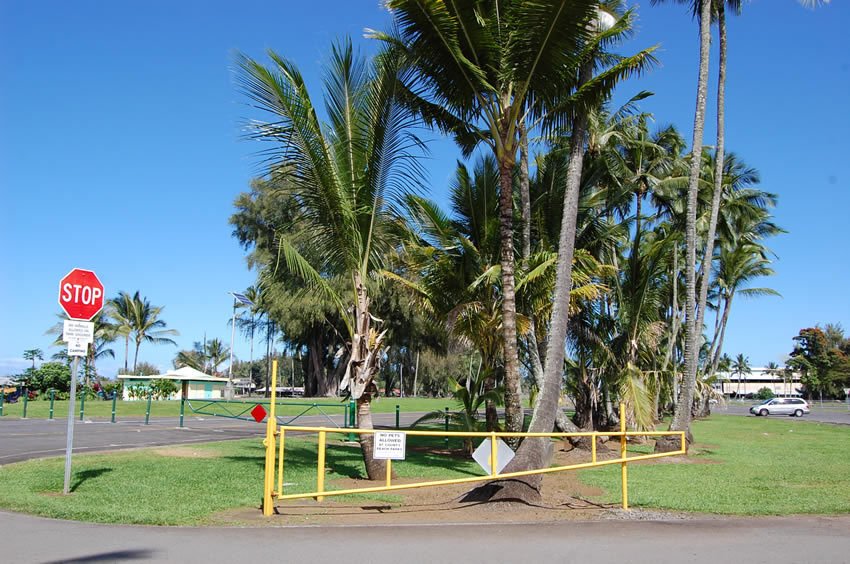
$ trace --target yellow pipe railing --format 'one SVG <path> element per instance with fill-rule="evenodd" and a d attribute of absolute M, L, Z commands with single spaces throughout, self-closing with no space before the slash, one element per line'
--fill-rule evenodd
<path fill-rule="evenodd" d="M 296 426 L 278 427 L 274 418 L 274 402 L 267 423 L 265 478 L 263 512 L 267 516 L 273 514 L 273 499 L 282 500 L 314 498 L 321 502 L 325 497 L 361 493 L 367 493 L 476 482 L 499 478 L 511 478 L 562 471 L 621 464 L 622 507 L 628 510 L 628 463 L 677 455 L 686 453 L 686 440 L 684 431 L 626 431 L 625 407 L 620 404 L 620 430 L 566 433 L 458 432 L 413 430 L 403 431 L 406 435 L 440 437 L 489 438 L 491 442 L 489 475 L 392 485 L 392 460 L 386 460 L 386 485 L 352 489 L 325 491 L 324 482 L 327 433 L 372 434 L 383 431 L 379 429 L 335 429 L 320 427 Z M 497 470 L 497 437 L 545 437 L 554 438 L 591 437 L 591 462 L 499 474 Z M 318 446 L 316 492 L 284 494 L 283 489 L 285 440 L 287 431 L 292 432 L 318 433 Z M 658 436 L 679 436 L 682 445 L 678 451 L 640 455 L 629 457 L 627 451 L 627 439 L 631 436 L 658 437 Z M 620 458 L 601 461 L 597 460 L 597 442 L 600 437 L 620 437 Z M 277 490 L 274 490 L 275 454 L 275 437 L 280 439 L 277 467 Z M 272 390 L 276 388 L 277 364 L 273 361 Z"/>

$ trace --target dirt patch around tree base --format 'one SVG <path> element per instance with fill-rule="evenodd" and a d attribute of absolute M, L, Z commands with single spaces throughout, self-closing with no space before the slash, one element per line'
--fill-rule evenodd
<path fill-rule="evenodd" d="M 244 508 L 220 513 L 214 516 L 211 524 L 221 525 L 280 526 L 349 526 L 425 524 L 498 523 L 523 523 L 625 519 L 633 520 L 682 519 L 692 518 L 691 514 L 653 510 L 622 510 L 619 504 L 604 504 L 591 501 L 604 493 L 601 489 L 583 484 L 575 471 L 548 473 L 544 478 L 541 492 L 544 503 L 534 505 L 512 502 L 465 503 L 459 500 L 477 483 L 429 487 L 381 493 L 382 497 L 393 500 L 358 499 L 353 495 L 342 501 L 327 496 L 321 503 L 311 499 L 277 502 L 274 516 L 265 518 L 259 508 L 251 509 Z M 587 462 L 590 454 L 579 450 L 556 451 L 555 464 L 566 465 Z M 335 489 L 365 488 L 375 484 L 362 479 L 340 478 L 327 483 Z M 597 455 L 600 460 L 618 458 L 619 452 L 600 447 Z M 418 480 L 397 479 L 394 484 L 413 483 Z M 667 461 L 672 459 L 662 458 L 645 462 Z"/>

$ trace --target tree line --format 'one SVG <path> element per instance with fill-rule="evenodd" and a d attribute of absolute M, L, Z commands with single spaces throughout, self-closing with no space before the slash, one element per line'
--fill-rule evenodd
<path fill-rule="evenodd" d="M 741 13 L 741 1 L 690 2 L 700 30 L 699 75 L 693 137 L 689 146 L 673 126 L 651 127 L 655 118 L 640 110 L 643 91 L 621 107 L 612 107 L 612 93 L 624 79 L 639 76 L 657 63 L 654 47 L 625 55 L 618 50 L 634 30 L 635 11 L 618 2 L 575 1 L 445 3 L 392 0 L 387 3 L 393 20 L 390 30 L 366 32 L 382 46 L 375 58 L 361 58 L 349 40 L 333 44 L 321 96 L 309 90 L 296 64 L 270 50 L 268 64 L 240 55 L 236 80 L 251 106 L 267 118 L 251 120 L 249 138 L 267 142 L 263 176 L 235 201 L 234 234 L 248 251 L 248 264 L 258 272 L 259 311 L 279 327 L 295 349 L 306 351 L 319 394 L 338 386 L 357 401 L 360 427 L 371 427 L 370 409 L 385 360 L 430 350 L 440 353 L 474 351 L 479 364 L 462 379 L 481 382 L 481 392 L 503 388 L 504 422 L 495 419 L 494 401 L 487 401 L 487 425 L 509 431 L 606 428 L 616 422 L 615 403 L 625 402 L 630 424 L 647 429 L 669 408 L 673 411 L 672 429 L 690 431 L 691 417 L 722 357 L 724 336 L 735 297 L 776 294 L 753 283 L 773 273 L 768 238 L 782 232 L 771 217 L 777 196 L 760 188 L 758 173 L 740 156 L 725 149 L 724 98 L 726 56 L 726 11 Z M 477 155 L 472 168 L 460 161 L 448 203 L 428 200 L 423 167 L 423 126 L 454 138 L 465 160 Z M 711 24 L 718 26 L 720 59 L 717 99 L 718 140 L 713 147 L 703 146 Z M 519 446 L 512 470 L 542 465 L 547 454 L 544 442 L 528 440 Z M 361 441 L 369 477 L 382 477 L 383 463 L 372 460 L 369 435 Z M 574 421 L 566 420 L 557 405 L 565 386 L 578 408 Z M 536 397 L 529 423 L 522 405 L 523 383 Z M 708 309 L 713 310 L 714 327 L 704 327 Z M 656 449 L 679 448 L 659 440 Z"/>

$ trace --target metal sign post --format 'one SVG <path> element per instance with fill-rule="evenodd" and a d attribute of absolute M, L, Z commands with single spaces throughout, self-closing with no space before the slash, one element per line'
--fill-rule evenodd
<path fill-rule="evenodd" d="M 79 356 L 74 356 L 70 387 L 69 407 L 67 419 L 67 431 L 63 494 L 68 495 L 70 492 L 71 462 L 73 445 L 73 441 L 75 418 L 75 404 L 76 384 L 79 362 Z"/>

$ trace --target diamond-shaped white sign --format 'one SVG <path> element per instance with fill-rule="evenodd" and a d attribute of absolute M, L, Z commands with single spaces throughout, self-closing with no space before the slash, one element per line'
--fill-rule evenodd
<path fill-rule="evenodd" d="M 488 437 L 476 448 L 473 454 L 473 458 L 484 470 L 487 474 L 491 474 L 491 466 L 490 462 L 491 452 L 491 441 Z M 496 438 L 496 474 L 500 473 L 510 461 L 514 458 L 515 453 L 503 440 Z"/>

